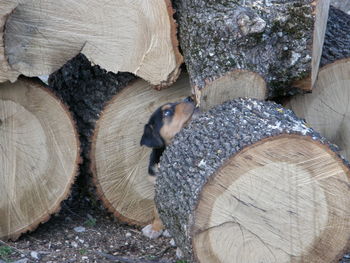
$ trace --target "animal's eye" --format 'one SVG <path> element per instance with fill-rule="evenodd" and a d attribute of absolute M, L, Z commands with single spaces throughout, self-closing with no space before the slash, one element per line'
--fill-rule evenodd
<path fill-rule="evenodd" d="M 167 109 L 163 111 L 163 115 L 167 117 L 172 115 L 173 113 L 174 112 L 170 109 Z"/>

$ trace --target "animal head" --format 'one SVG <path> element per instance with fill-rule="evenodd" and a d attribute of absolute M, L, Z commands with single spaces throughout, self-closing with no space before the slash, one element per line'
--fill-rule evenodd
<path fill-rule="evenodd" d="M 169 144 L 176 133 L 178 133 L 191 118 L 195 110 L 195 104 L 191 97 L 187 97 L 184 101 L 175 103 L 168 103 L 161 106 L 152 114 L 148 122 L 144 128 L 144 132 L 142 136 L 140 144 L 153 148 L 163 148 Z"/>

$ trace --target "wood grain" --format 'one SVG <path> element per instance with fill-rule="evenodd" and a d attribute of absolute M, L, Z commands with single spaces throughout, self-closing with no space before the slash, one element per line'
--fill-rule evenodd
<path fill-rule="evenodd" d="M 159 91 L 153 89 L 153 87 L 142 80 L 138 80 L 128 86 L 115 96 L 102 112 L 101 117 L 97 123 L 97 126 L 92 144 L 91 159 L 94 178 L 98 193 L 104 204 L 115 216 L 124 221 L 133 224 L 144 225 L 150 222 L 154 216 L 154 185 L 148 179 L 148 165 L 151 149 L 146 147 L 141 147 L 140 142 L 145 125 L 153 112 L 162 105 L 169 102 L 175 102 L 190 95 L 190 85 L 187 75 L 182 75 L 178 81 L 172 86 L 166 89 Z"/>
<path fill-rule="evenodd" d="M 0 239 L 17 239 L 20 234 L 30 230 L 34 230 L 40 223 L 48 220 L 51 214 L 57 211 L 60 207 L 60 202 L 68 196 L 72 184 L 76 175 L 79 161 L 79 142 L 75 129 L 75 125 L 67 110 L 56 97 L 42 88 L 40 84 L 27 79 L 22 78 L 13 84 L 7 83 L 0 85 L 0 165 L 1 169 L 0 178 L 0 191 L 1 195 L 0 202 Z"/>
<path fill-rule="evenodd" d="M 28 0 L 8 0 L 18 4 L 7 20 L 5 34 L 5 53 L 11 68 L 27 76 L 34 76 L 47 75 L 58 69 L 67 61 L 75 56 L 81 51 L 92 63 L 97 64 L 108 71 L 116 72 L 123 71 L 130 72 L 148 81 L 152 84 L 161 86 L 170 84 L 175 81 L 179 73 L 179 67 L 182 62 L 182 57 L 178 50 L 176 36 L 176 26 L 172 17 L 173 13 L 170 1 L 157 0 L 145 1 L 129 1 L 121 0 L 115 1 L 103 0 L 99 1 L 89 0 L 77 1 L 73 0 L 63 1 L 50 0 L 46 1 Z M 4 5 L 3 1 L 0 5 L 0 11 Z"/>

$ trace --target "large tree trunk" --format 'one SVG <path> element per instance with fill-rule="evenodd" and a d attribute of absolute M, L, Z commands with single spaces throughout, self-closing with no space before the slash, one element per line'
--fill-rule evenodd
<path fill-rule="evenodd" d="M 211 81 L 227 73 L 238 69 L 250 71 L 261 76 L 267 83 L 270 97 L 287 93 L 290 86 L 297 86 L 301 84 L 295 82 L 310 74 L 310 80 L 307 85 L 303 84 L 302 88 L 310 91 L 316 79 L 326 26 L 329 4 L 329 0 L 314 1 L 310 0 L 294 1 L 287 0 L 281 1 L 257 1 L 245 0 L 236 1 L 222 0 L 218 1 L 192 0 L 174 0 L 174 6 L 178 13 L 178 20 L 180 27 L 180 42 L 188 69 L 194 91 L 200 98 L 200 90 L 206 87 L 206 81 Z"/>
<path fill-rule="evenodd" d="M 173 13 L 169 0 L 137 1 L 82 0 L 78 1 L 72 0 L 67 1 L 51 0 L 42 1 L 34 0 L 7 0 L 0 3 L 0 16 L 4 6 L 8 7 L 8 2 L 18 4 L 6 21 L 4 40 L 6 57 L 11 68 L 27 76 L 34 76 L 47 75 L 58 69 L 69 60 L 81 52 L 93 63 L 99 65 L 106 70 L 114 72 L 130 72 L 148 81 L 153 85 L 166 86 L 174 82 L 178 76 L 182 57 L 179 52 L 176 36 L 176 26 L 172 17 Z"/>
<path fill-rule="evenodd" d="M 0 84 L 0 224 L 0 239 L 17 239 L 21 233 L 35 229 L 40 223 L 48 220 L 51 214 L 59 210 L 61 201 L 67 198 L 72 184 L 76 175 L 80 159 L 79 152 L 79 142 L 74 123 L 68 111 L 56 97 L 46 90 L 40 84 L 28 79 L 21 78 L 13 84 L 7 83 Z"/>
<path fill-rule="evenodd" d="M 350 223 L 349 219 L 350 191 L 350 169 L 347 162 L 338 155 L 335 147 L 295 116 L 292 111 L 284 109 L 278 104 L 248 99 L 238 99 L 216 107 L 194 121 L 177 135 L 171 146 L 167 148 L 162 157 L 156 187 L 156 204 L 162 220 L 187 258 L 199 262 L 228 262 L 232 263 L 251 262 L 313 262 L 322 263 L 337 262 L 349 247 Z"/>
<path fill-rule="evenodd" d="M 95 184 L 97 187 L 98 194 L 107 208 L 117 217 L 125 222 L 140 225 L 144 225 L 152 221 L 154 217 L 154 189 L 153 184 L 147 179 L 149 158 L 151 152 L 151 148 L 140 147 L 140 141 L 144 130 L 144 126 L 152 113 L 159 107 L 165 103 L 178 101 L 190 95 L 190 87 L 188 77 L 183 74 L 175 84 L 168 88 L 160 91 L 155 90 L 143 80 L 137 80 L 126 87 L 112 99 L 104 109 L 98 122 L 92 144 L 91 158 Z"/>

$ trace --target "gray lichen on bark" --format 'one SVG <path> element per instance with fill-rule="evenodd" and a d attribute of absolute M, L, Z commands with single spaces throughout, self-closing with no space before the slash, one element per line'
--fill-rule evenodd
<path fill-rule="evenodd" d="M 323 48 L 321 62 L 321 66 L 334 62 L 337 60 L 345 58 L 350 58 L 350 15 L 346 14 L 346 13 L 331 6 L 330 8 L 324 45 Z"/>
<path fill-rule="evenodd" d="M 172 144 L 166 150 L 161 158 L 160 167 L 156 185 L 156 204 L 162 220 L 180 248 L 188 259 L 193 259 L 192 246 L 193 225 L 195 218 L 195 210 L 199 200 L 202 189 L 211 176 L 215 174 L 225 161 L 246 147 L 266 138 L 286 134 L 294 134 L 311 137 L 312 139 L 328 145 L 334 151 L 338 151 L 337 147 L 331 144 L 312 129 L 308 127 L 304 121 L 300 119 L 290 110 L 285 109 L 278 104 L 271 102 L 263 102 L 252 99 L 237 99 L 225 103 L 214 108 L 193 121 L 179 133 L 175 137 Z"/>
<path fill-rule="evenodd" d="M 313 8 L 311 4 L 312 0 L 271 0 L 267 1 L 237 0 L 222 0 L 218 1 L 196 0 L 176 0 L 173 2 L 176 10 L 180 27 L 180 42 L 191 79 L 192 84 L 200 88 L 205 85 L 205 80 L 212 80 L 222 75 L 226 72 L 236 69 L 246 69 L 261 74 L 267 82 L 269 88 L 283 88 L 289 85 L 292 81 L 304 78 L 311 71 L 311 51 L 314 22 Z"/>

